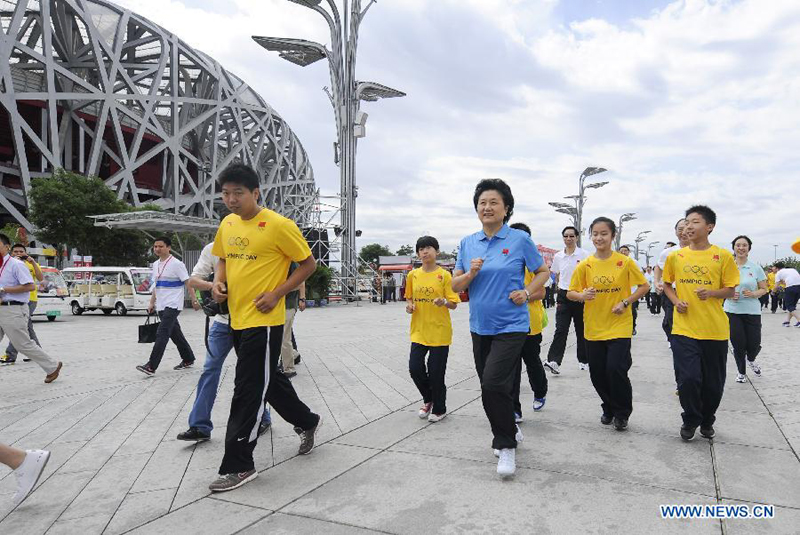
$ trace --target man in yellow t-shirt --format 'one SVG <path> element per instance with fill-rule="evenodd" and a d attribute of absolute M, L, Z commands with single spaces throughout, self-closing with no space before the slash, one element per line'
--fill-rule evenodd
<path fill-rule="evenodd" d="M 692 439 L 698 426 L 702 436 L 711 439 L 714 435 L 715 413 L 721 401 L 725 384 L 728 341 L 730 335 L 728 318 L 723 309 L 723 301 L 733 297 L 735 288 L 739 283 L 739 271 L 731 253 L 710 243 L 708 237 L 716 224 L 716 213 L 706 206 L 698 205 L 686 210 L 687 222 L 685 231 L 690 243 L 688 247 L 672 252 L 667 259 L 663 274 L 665 296 L 675 305 L 671 344 L 680 400 L 683 410 L 683 424 L 680 431 L 681 437 L 687 441 Z"/>
<path fill-rule="evenodd" d="M 530 320 L 530 330 L 523 346 L 521 353 L 522 360 L 525 364 L 527 371 L 529 383 L 534 395 L 533 410 L 538 412 L 545 406 L 548 387 L 547 377 L 540 357 L 544 315 L 546 314 L 542 301 L 546 294 L 545 287 L 530 294 L 528 305 Z M 522 420 L 522 408 L 520 400 L 522 363 L 520 362 L 517 369 L 512 396 L 514 400 L 515 412 L 515 421 L 519 424 Z M 514 223 L 509 227 L 525 232 L 531 237 L 531 229 L 524 223 Z M 535 275 L 526 269 L 524 283 L 526 287 L 532 282 Z"/>
<path fill-rule="evenodd" d="M 39 282 L 43 281 L 44 277 L 40 267 L 36 261 L 28 255 L 25 245 L 18 243 L 13 245 L 11 253 L 14 257 L 22 261 L 28 269 L 34 281 L 34 284 L 38 287 Z M 30 292 L 28 306 L 29 310 L 28 323 L 28 332 L 32 340 L 41 348 L 41 344 L 36 334 L 33 326 L 32 317 L 38 303 L 38 293 L 36 287 Z M 0 360 L 1 364 L 13 364 L 16 360 L 18 352 L 14 345 L 9 341 L 5 354 Z M 24 362 L 30 361 L 28 357 L 23 357 Z"/>
<path fill-rule="evenodd" d="M 218 176 L 223 202 L 232 213 L 221 221 L 211 253 L 218 258 L 211 295 L 219 302 L 228 301 L 234 347 L 238 358 L 231 409 L 226 431 L 225 452 L 219 471 L 220 477 L 208 487 L 213 492 L 223 492 L 235 489 L 257 477 L 253 456 L 265 403 L 269 403 L 283 419 L 292 424 L 301 441 L 299 454 L 307 454 L 313 449 L 315 434 L 322 421 L 298 397 L 289 379 L 277 370 L 285 318 L 285 296 L 313 273 L 316 265 L 308 245 L 296 225 L 290 220 L 259 206 L 259 178 L 255 171 L 245 165 L 233 164 Z M 293 260 L 300 265 L 288 276 L 288 269 Z"/>
<path fill-rule="evenodd" d="M 416 252 L 422 262 L 422 266 L 411 271 L 406 278 L 405 297 L 407 301 L 406 312 L 412 315 L 410 331 L 411 345 L 409 361 L 409 373 L 423 398 L 423 403 L 417 415 L 431 422 L 438 422 L 446 416 L 446 395 L 445 374 L 450 345 L 452 341 L 452 326 L 449 311 L 455 309 L 460 300 L 451 287 L 452 275 L 436 264 L 436 257 L 439 251 L 439 242 L 432 236 L 423 236 L 416 241 Z M 427 369 L 425 359 L 428 354 Z"/>
<path fill-rule="evenodd" d="M 649 291 L 649 286 L 638 264 L 632 258 L 611 249 L 616 233 L 616 225 L 610 218 L 599 217 L 592 222 L 589 230 L 596 252 L 578 265 L 572 276 L 567 296 L 570 300 L 584 303 L 584 334 L 591 381 L 601 401 L 602 414 L 600 420 L 604 426 L 613 423 L 618 432 L 628 428 L 628 420 L 632 411 L 632 387 L 627 373 L 632 365 L 631 342 L 634 328 L 632 305 Z"/>

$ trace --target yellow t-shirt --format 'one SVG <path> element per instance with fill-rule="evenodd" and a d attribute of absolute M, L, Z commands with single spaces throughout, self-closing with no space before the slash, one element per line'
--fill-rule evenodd
<path fill-rule="evenodd" d="M 231 327 L 236 330 L 258 327 L 283 325 L 285 321 L 285 299 L 281 299 L 276 307 L 266 314 L 257 310 L 254 301 L 260 293 L 273 290 L 287 279 L 290 261 L 302 262 L 312 254 L 306 241 L 294 222 L 268 209 L 263 210 L 251 220 L 243 221 L 239 215 L 230 214 L 221 222 L 216 235 L 212 251 L 213 255 L 225 260 L 226 268 Z"/>
<path fill-rule="evenodd" d="M 663 273 L 663 280 L 668 283 L 675 283 L 678 299 L 688 303 L 688 310 L 685 314 L 674 310 L 672 334 L 685 336 L 700 340 L 728 340 L 730 335 L 728 318 L 723 309 L 724 299 L 709 298 L 704 301 L 697 297 L 695 290 L 702 288 L 713 290 L 737 286 L 739 282 L 739 272 L 731 252 L 713 245 L 708 249 L 701 251 L 694 251 L 686 247 L 672 253 L 668 256 Z"/>
<path fill-rule="evenodd" d="M 29 270 L 33 279 L 35 288 L 30 293 L 29 299 L 32 303 L 38 301 L 38 294 L 37 290 L 39 282 L 36 277 L 35 270 L 32 264 L 28 262 L 23 262 Z"/>
<path fill-rule="evenodd" d="M 540 334 L 543 330 L 542 325 L 544 310 L 542 300 L 537 300 L 528 303 L 529 313 L 530 318 L 529 331 L 528 336 L 534 336 Z M 524 283 L 526 288 L 532 281 L 534 277 L 533 273 L 526 269 Z"/>
<path fill-rule="evenodd" d="M 431 347 L 451 345 L 452 339 L 452 328 L 449 310 L 446 306 L 437 306 L 432 302 L 438 298 L 444 298 L 451 302 L 460 303 L 459 296 L 453 291 L 451 285 L 452 275 L 441 267 L 429 273 L 424 272 L 420 267 L 409 272 L 406 280 L 405 299 L 413 299 L 415 309 L 411 318 L 410 337 L 412 342 Z"/>
<path fill-rule="evenodd" d="M 769 291 L 773 291 L 775 287 L 775 273 L 771 272 L 768 272 L 766 276 L 767 276 L 767 288 Z"/>
<path fill-rule="evenodd" d="M 596 298 L 584 303 L 584 338 L 590 341 L 600 341 L 632 337 L 633 322 L 631 306 L 624 308 L 623 313 L 618 315 L 611 312 L 614 306 L 632 295 L 631 288 L 647 282 L 639 266 L 631 258 L 613 251 L 610 257 L 603 260 L 593 255 L 578 264 L 571 279 L 569 291 L 581 292 L 592 286 L 596 291 Z"/>

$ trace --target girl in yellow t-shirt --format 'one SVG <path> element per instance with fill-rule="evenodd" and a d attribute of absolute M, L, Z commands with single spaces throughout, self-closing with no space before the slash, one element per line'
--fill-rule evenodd
<path fill-rule="evenodd" d="M 573 274 L 567 296 L 568 300 L 584 302 L 584 333 L 591 381 L 601 399 L 602 415 L 600 420 L 603 425 L 613 424 L 618 431 L 626 430 L 632 409 L 632 387 L 627 374 L 632 364 L 631 343 L 633 320 L 630 306 L 649 291 L 649 286 L 641 270 L 634 260 L 610 249 L 616 233 L 616 225 L 610 218 L 599 217 L 590 225 L 590 233 L 596 252 L 578 265 Z M 631 287 L 637 287 L 632 295 Z"/>
<path fill-rule="evenodd" d="M 417 240 L 416 247 L 417 254 L 422 261 L 422 267 L 412 270 L 407 277 L 405 295 L 408 302 L 405 310 L 412 315 L 410 331 L 411 345 L 409 364 L 410 375 L 423 398 L 423 404 L 418 412 L 419 418 L 427 418 L 431 422 L 438 422 L 446 416 L 446 395 L 445 376 L 449 347 L 452 341 L 452 328 L 449 310 L 455 309 L 460 300 L 451 287 L 452 275 L 436 264 L 436 257 L 439 251 L 438 241 L 430 236 L 423 236 Z M 427 366 L 424 358 L 428 355 Z"/>

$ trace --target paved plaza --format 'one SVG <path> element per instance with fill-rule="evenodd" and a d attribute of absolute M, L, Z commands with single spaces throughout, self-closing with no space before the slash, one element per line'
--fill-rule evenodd
<path fill-rule="evenodd" d="M 572 346 L 568 348 L 560 376 L 552 377 L 545 410 L 533 414 L 531 389 L 524 385 L 525 439 L 518 450 L 516 478 L 501 481 L 496 475 L 489 426 L 483 412 L 471 354 L 466 305 L 453 312 L 455 334 L 448 367 L 448 418 L 433 425 L 415 415 L 421 399 L 407 373 L 408 319 L 402 303 L 312 308 L 299 315 L 295 330 L 303 359 L 293 383 L 304 401 L 324 418 L 317 446 L 309 456 L 297 456 L 298 436 L 275 412 L 273 429 L 259 441 L 255 454 L 259 478 L 239 490 L 211 496 L 206 487 L 214 480 L 221 457 L 233 381 L 233 357 L 226 364 L 213 418 L 216 426 L 211 441 L 197 445 L 175 440 L 185 428 L 201 366 L 180 373 L 171 369 L 180 359 L 171 345 L 156 376 L 150 379 L 133 368 L 145 361 L 151 346 L 136 344 L 137 327 L 144 317 L 94 314 L 35 323 L 40 340 L 65 365 L 61 377 L 50 386 L 43 383 L 44 373 L 31 362 L 0 368 L 0 441 L 21 447 L 50 449 L 52 457 L 37 489 L 18 509 L 10 508 L 16 482 L 8 469 L 0 467 L 0 534 L 108 533 L 544 533 L 797 533 L 800 529 L 800 365 L 800 329 L 780 327 L 784 315 L 764 315 L 763 377 L 737 385 L 732 355 L 714 443 L 699 437 L 687 444 L 678 437 L 680 415 L 669 350 L 657 318 L 640 307 L 639 332 L 633 343 L 634 410 L 626 433 L 599 424 L 600 407 L 587 373 L 579 371 Z M 663 520 L 659 504 L 774 504 L 776 516 L 770 520 Z M 202 314 L 189 310 L 180 318 L 201 365 L 204 353 Z M 544 331 L 544 354 L 552 336 L 554 311 L 550 309 L 551 325 Z"/>

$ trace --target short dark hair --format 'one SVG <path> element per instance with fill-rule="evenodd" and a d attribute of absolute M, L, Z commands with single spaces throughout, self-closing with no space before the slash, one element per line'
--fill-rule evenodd
<path fill-rule="evenodd" d="M 774 267 L 775 267 L 778 269 L 783 269 L 787 266 L 786 265 L 785 263 L 781 261 L 778 261 L 774 263 Z"/>
<path fill-rule="evenodd" d="M 26 251 L 27 249 L 25 245 L 21 243 L 15 243 L 11 248 L 12 250 L 17 248 L 21 248 Z"/>
<path fill-rule="evenodd" d="M 227 183 L 231 183 L 241 185 L 251 191 L 258 189 L 259 185 L 259 177 L 255 170 L 248 166 L 240 163 L 234 163 L 225 168 L 219 175 L 218 182 L 220 187 Z"/>
<path fill-rule="evenodd" d="M 616 236 L 616 225 L 614 221 L 609 218 L 601 216 L 595 219 L 591 224 L 589 228 L 589 232 L 591 233 L 593 228 L 596 224 L 603 223 L 607 224 L 610 230 L 611 230 L 612 236 Z"/>
<path fill-rule="evenodd" d="M 740 239 L 745 239 L 748 244 L 748 250 L 749 252 L 752 248 L 752 241 L 748 236 L 744 235 L 740 235 L 733 239 L 732 243 L 731 241 L 732 248 L 735 248 L 735 243 Z"/>
<path fill-rule="evenodd" d="M 666 242 L 666 246 L 673 247 L 678 244 L 674 243 L 676 242 L 667 241 L 669 242 Z"/>
<path fill-rule="evenodd" d="M 514 202 L 514 198 L 510 188 L 502 179 L 482 179 L 477 185 L 475 189 L 473 200 L 475 210 L 477 211 L 478 200 L 482 193 L 493 190 L 498 192 L 503 199 L 504 204 L 507 209 L 507 212 L 503 220 L 506 224 L 513 214 Z"/>
<path fill-rule="evenodd" d="M 705 205 L 695 205 L 687 209 L 685 213 L 687 218 L 690 214 L 695 213 L 700 215 L 705 221 L 707 223 L 715 225 L 716 223 L 716 213 L 712 209 Z"/>
<path fill-rule="evenodd" d="M 630 252 L 630 247 L 626 244 L 622 244 L 619 248 L 619 250 L 626 249 Z"/>
<path fill-rule="evenodd" d="M 0 233 L 0 241 L 7 246 L 11 247 L 11 242 L 9 238 L 4 234 Z"/>
<path fill-rule="evenodd" d="M 154 244 L 159 241 L 163 242 L 166 246 L 171 248 L 172 243 L 170 238 L 169 240 L 169 238 L 165 236 L 160 236 L 162 237 L 157 237 L 153 242 Z"/>
<path fill-rule="evenodd" d="M 440 250 L 438 240 L 431 236 L 422 236 L 417 240 L 415 250 L 418 254 L 421 248 L 429 247 L 433 247 L 437 252 Z"/>
<path fill-rule="evenodd" d="M 563 228 L 561 234 L 563 238 L 565 232 L 570 229 L 574 231 L 576 236 L 577 237 L 579 233 L 577 229 L 573 226 L 570 225 Z"/>
<path fill-rule="evenodd" d="M 525 223 L 517 222 L 510 225 L 510 228 L 520 230 L 526 233 L 530 236 L 532 235 L 531 230 Z"/>
<path fill-rule="evenodd" d="M 674 230 L 677 230 L 678 225 L 682 222 L 685 222 L 686 220 L 685 216 L 684 218 L 681 218 L 675 223 Z"/>

